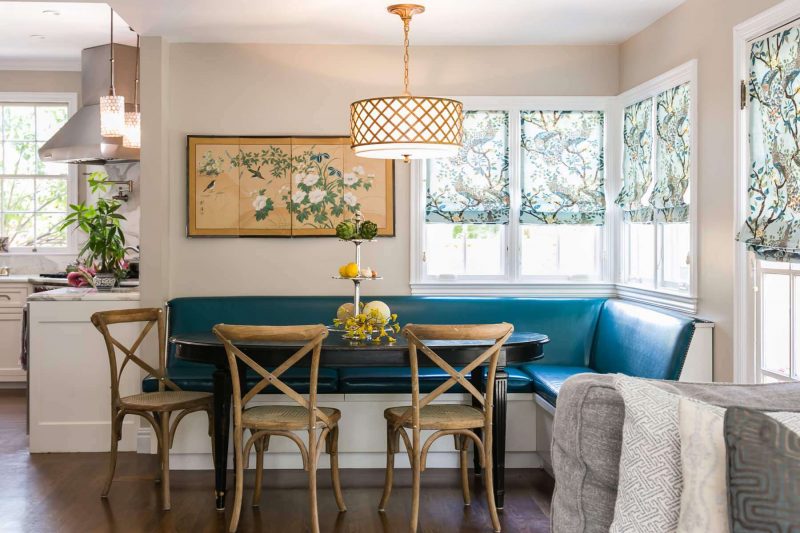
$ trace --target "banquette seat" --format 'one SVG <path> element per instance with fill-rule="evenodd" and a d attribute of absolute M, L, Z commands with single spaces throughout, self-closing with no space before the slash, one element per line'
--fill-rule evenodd
<path fill-rule="evenodd" d="M 469 298 L 401 296 L 369 297 L 388 304 L 401 323 L 490 323 L 503 321 L 513 324 L 516 331 L 533 331 L 546 334 L 550 338 L 541 361 L 507 368 L 509 393 L 534 392 L 554 406 L 561 384 L 572 375 L 583 373 L 620 373 L 657 379 L 677 380 L 679 376 L 694 332 L 695 318 L 619 299 L 593 298 L 550 299 L 501 297 L 495 298 Z M 301 323 L 331 323 L 336 310 L 346 297 L 237 296 L 233 297 L 198 297 L 176 298 L 167 303 L 169 335 L 208 332 L 217 323 L 260 325 L 287 325 Z M 318 393 L 368 394 L 373 393 L 410 393 L 410 369 L 363 366 L 334 369 L 320 367 Z M 213 366 L 178 360 L 170 345 L 167 362 L 168 374 L 175 383 L 185 390 L 210 392 L 213 388 Z M 439 368 L 420 368 L 420 391 L 430 392 L 448 378 L 447 374 Z M 286 376 L 286 383 L 302 393 L 308 390 L 308 372 L 301 368 L 293 368 Z M 157 381 L 147 377 L 142 384 L 145 392 L 157 390 Z M 250 387 L 259 381 L 254 373 L 247 380 Z"/>

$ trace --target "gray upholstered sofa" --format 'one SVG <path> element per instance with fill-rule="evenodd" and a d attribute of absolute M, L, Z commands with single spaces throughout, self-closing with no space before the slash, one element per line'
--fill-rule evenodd
<path fill-rule="evenodd" d="M 616 497 L 624 415 L 624 406 L 621 396 L 614 390 L 614 375 L 582 374 L 568 379 L 561 387 L 558 397 L 553 430 L 552 453 L 552 465 L 556 483 L 551 510 L 552 533 L 606 533 L 613 519 Z M 739 406 L 768 410 L 800 410 L 800 383 L 760 385 L 701 384 L 655 381 L 658 386 L 672 392 L 724 407 Z"/>

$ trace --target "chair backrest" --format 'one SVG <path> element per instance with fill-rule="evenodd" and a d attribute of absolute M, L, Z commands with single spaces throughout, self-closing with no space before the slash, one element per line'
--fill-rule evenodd
<path fill-rule="evenodd" d="M 119 401 L 119 381 L 128 363 L 132 362 L 137 366 L 159 380 L 159 391 L 163 391 L 167 388 L 174 390 L 182 390 L 167 377 L 165 369 L 166 347 L 166 333 L 163 312 L 160 308 L 142 308 L 140 309 L 114 310 L 94 313 L 91 317 L 91 322 L 103 336 L 109 357 L 111 376 L 112 402 L 116 405 Z M 158 339 L 158 369 L 154 368 L 135 353 L 154 326 L 158 326 L 156 332 Z M 120 324 L 131 324 L 142 323 L 143 327 L 138 337 L 129 347 L 125 345 L 111 334 L 109 326 Z M 117 365 L 117 349 L 125 355 L 120 366 Z"/>
<path fill-rule="evenodd" d="M 419 427 L 420 409 L 457 384 L 461 385 L 466 390 L 484 407 L 487 425 L 491 424 L 492 411 L 491 407 L 494 400 L 494 382 L 498 360 L 502 347 L 513 331 L 513 325 L 504 322 L 495 324 L 451 325 L 430 325 L 408 324 L 403 330 L 403 334 L 408 340 L 412 382 L 412 406 L 396 424 L 401 425 L 411 417 L 414 427 Z M 423 341 L 452 340 L 489 340 L 495 340 L 494 344 L 485 350 L 459 371 L 456 370 L 427 345 Z M 421 399 L 419 395 L 418 350 L 423 352 L 430 360 L 452 377 Z M 470 382 L 470 372 L 488 362 L 488 373 L 484 395 Z"/>
<path fill-rule="evenodd" d="M 240 425 L 242 410 L 253 397 L 269 386 L 274 386 L 284 394 L 309 411 L 309 428 L 314 428 L 318 419 L 330 424 L 327 416 L 317 410 L 317 389 L 319 365 L 322 343 L 328 335 L 328 329 L 323 325 L 271 326 L 250 326 L 218 324 L 213 327 L 213 333 L 224 343 L 232 377 L 232 381 L 235 424 Z M 235 343 L 260 342 L 305 342 L 305 344 L 276 368 L 270 372 L 237 347 Z M 308 400 L 281 380 L 280 376 L 310 353 L 311 356 Z M 263 379 L 243 395 L 239 375 L 238 360 L 254 371 Z"/>

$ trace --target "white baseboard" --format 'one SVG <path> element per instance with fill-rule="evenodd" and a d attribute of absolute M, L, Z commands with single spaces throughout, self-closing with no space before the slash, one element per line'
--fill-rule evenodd
<path fill-rule="evenodd" d="M 383 469 L 386 465 L 386 454 L 374 452 L 352 452 L 339 454 L 340 469 Z M 170 454 L 170 467 L 175 470 L 206 470 L 213 469 L 213 461 L 211 455 L 207 453 L 186 453 L 182 454 Z M 301 469 L 302 465 L 299 453 L 266 452 L 264 465 L 266 469 Z M 540 468 L 544 467 L 544 461 L 538 452 L 506 452 L 506 468 Z M 429 453 L 427 461 L 427 468 L 432 469 L 458 467 L 458 454 L 454 452 Z M 398 453 L 395 457 L 395 467 L 401 469 L 409 469 L 408 456 L 404 453 Z M 329 458 L 324 452 L 320 457 L 319 469 L 329 469 Z M 255 455 L 251 454 L 249 468 L 255 468 Z M 229 470 L 233 468 L 233 456 L 229 453 L 228 466 Z M 470 465 L 472 459 L 470 454 Z"/>

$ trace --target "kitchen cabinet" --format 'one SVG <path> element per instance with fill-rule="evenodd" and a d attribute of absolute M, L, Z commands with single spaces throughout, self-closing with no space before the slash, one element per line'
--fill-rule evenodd
<path fill-rule="evenodd" d="M 23 312 L 29 292 L 29 285 L 25 283 L 0 283 L 0 383 L 26 382 L 26 373 L 20 363 L 20 357 L 22 346 Z"/>

